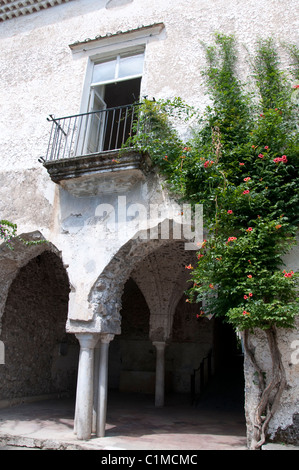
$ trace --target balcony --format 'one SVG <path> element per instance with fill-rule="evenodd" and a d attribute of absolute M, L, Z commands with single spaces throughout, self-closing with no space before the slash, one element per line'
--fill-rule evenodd
<path fill-rule="evenodd" d="M 139 131 L 140 115 L 140 105 L 134 104 L 64 117 L 56 119 L 52 114 L 48 119 L 52 124 L 49 142 L 46 156 L 43 160 L 43 164 L 53 181 L 72 194 L 77 197 L 95 196 L 101 194 L 125 193 L 134 185 L 145 178 L 146 173 L 151 165 L 148 157 L 127 146 L 125 150 L 120 153 L 120 149 L 126 145 L 128 138 Z"/>

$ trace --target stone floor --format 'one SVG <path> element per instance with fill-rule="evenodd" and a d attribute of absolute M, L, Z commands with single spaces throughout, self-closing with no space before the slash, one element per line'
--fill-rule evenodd
<path fill-rule="evenodd" d="M 78 441 L 73 431 L 74 401 L 70 399 L 50 400 L 24 404 L 0 410 L 0 444 L 3 450 L 12 446 L 23 448 L 107 450 L 174 450 L 178 451 L 199 450 L 246 450 L 246 433 L 243 408 L 232 400 L 223 402 L 210 400 L 204 400 L 198 403 L 196 407 L 190 405 L 190 397 L 182 395 L 174 395 L 166 397 L 165 406 L 161 408 L 155 408 L 152 395 L 127 394 L 110 391 L 108 404 L 106 434 L 104 438 L 93 437 L 88 441 Z"/>

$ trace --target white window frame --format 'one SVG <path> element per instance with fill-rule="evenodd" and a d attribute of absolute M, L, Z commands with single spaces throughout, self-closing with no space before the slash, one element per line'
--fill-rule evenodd
<path fill-rule="evenodd" d="M 103 85 L 103 86 L 108 84 L 131 80 L 137 78 L 141 78 L 143 74 L 143 70 L 141 73 L 132 75 L 127 75 L 123 77 L 118 76 L 119 72 L 120 62 L 122 58 L 133 57 L 139 55 L 143 55 L 143 64 L 144 62 L 144 58 L 145 52 L 143 48 L 142 50 L 124 54 L 117 54 L 116 56 L 112 56 L 110 59 L 102 60 L 101 63 L 103 63 L 107 62 L 111 60 L 115 60 L 116 61 L 115 72 L 114 78 L 109 80 L 104 80 L 97 82 L 92 82 L 90 85 L 91 88 Z M 92 67 L 92 75 L 93 73 L 93 68 L 100 62 L 98 61 L 94 61 Z"/>
<path fill-rule="evenodd" d="M 139 52 L 144 52 L 144 63 L 146 63 L 146 47 L 149 43 L 166 37 L 165 25 L 162 23 L 156 23 L 151 25 L 142 27 L 124 32 L 119 32 L 115 34 L 108 34 L 105 36 L 100 36 L 95 38 L 82 41 L 78 41 L 68 46 L 74 55 L 81 59 L 87 59 L 86 73 L 82 93 L 81 103 L 79 112 L 84 113 L 88 108 L 89 93 L 93 70 L 94 62 L 108 60 L 112 57 L 115 57 L 119 54 L 130 53 L 134 55 Z"/>
<path fill-rule="evenodd" d="M 145 60 L 145 47 L 143 46 L 137 48 L 129 49 L 126 49 L 122 51 L 117 51 L 112 54 L 107 55 L 107 54 L 101 56 L 97 55 L 93 57 L 89 57 L 88 60 L 85 79 L 83 88 L 81 104 L 79 113 L 83 113 L 88 112 L 90 100 L 91 89 L 98 86 L 104 86 L 113 83 L 130 80 L 136 78 L 142 78 L 143 72 L 139 74 L 135 75 L 127 76 L 119 78 L 115 78 L 110 80 L 105 80 L 98 82 L 92 82 L 93 72 L 94 67 L 97 63 L 102 62 L 113 60 L 119 61 L 123 56 L 130 57 L 135 55 L 144 54 L 143 63 Z"/>
<path fill-rule="evenodd" d="M 84 90 L 82 98 L 80 114 L 88 113 L 88 112 L 93 111 L 94 97 L 98 92 L 97 88 L 102 88 L 103 90 L 106 84 L 113 83 L 118 83 L 124 81 L 128 81 L 135 78 L 142 78 L 143 69 L 138 75 L 129 75 L 122 77 L 118 77 L 119 65 L 122 57 L 132 57 L 135 55 L 143 55 L 143 64 L 144 62 L 144 48 L 136 50 L 129 51 L 106 57 L 100 61 L 90 59 L 87 70 Z M 93 128 L 92 119 L 90 115 L 83 118 L 81 128 L 84 129 L 78 136 L 76 147 L 81 154 L 90 154 L 90 135 L 95 132 Z M 96 82 L 92 82 L 94 67 L 99 63 L 103 63 L 112 60 L 116 60 L 115 74 L 113 79 Z M 100 145 L 96 152 L 101 151 L 101 147 L 103 143 L 103 130 L 100 130 L 101 135 L 99 138 Z M 101 97 L 103 104 L 102 110 L 106 108 L 106 104 L 103 99 L 103 97 Z M 87 123 L 86 128 L 84 122 Z"/>
<path fill-rule="evenodd" d="M 163 23 L 157 23 L 152 25 L 139 28 L 129 31 L 116 33 L 111 35 L 101 36 L 91 40 L 89 39 L 81 42 L 77 41 L 69 46 L 73 54 L 76 54 L 78 58 L 83 58 L 87 59 L 87 64 L 85 78 L 83 88 L 79 114 L 83 114 L 89 111 L 91 93 L 92 87 L 100 86 L 104 86 L 110 83 L 125 81 L 135 78 L 142 78 L 144 72 L 135 76 L 123 77 L 117 79 L 96 83 L 92 83 L 93 69 L 96 63 L 108 61 L 119 56 L 131 56 L 143 53 L 144 57 L 143 65 L 146 61 L 146 45 L 153 40 L 161 39 L 165 38 L 165 27 Z M 78 140 L 77 144 L 78 148 L 86 146 L 82 142 L 82 137 L 78 135 Z M 141 85 L 141 94 L 142 92 L 142 83 Z"/>
<path fill-rule="evenodd" d="M 83 154 L 88 154 L 102 151 L 103 140 L 104 130 L 104 124 L 103 120 L 105 115 L 101 113 L 97 114 L 89 115 L 87 126 L 84 132 L 85 139 L 84 140 Z M 106 104 L 100 95 L 95 88 L 91 88 L 90 100 L 91 102 L 90 106 L 90 110 L 93 110 L 94 104 L 96 99 L 101 103 L 100 105 L 102 110 L 106 109 Z M 92 144 L 92 140 L 99 143 L 99 147 L 95 148 L 89 147 L 93 145 Z M 96 121 L 95 123 L 92 121 Z"/>

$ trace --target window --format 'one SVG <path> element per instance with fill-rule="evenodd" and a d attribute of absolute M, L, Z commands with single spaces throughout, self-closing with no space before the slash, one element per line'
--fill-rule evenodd
<path fill-rule="evenodd" d="M 119 150 L 136 127 L 131 126 L 138 120 L 141 83 L 145 50 L 149 42 L 166 38 L 164 23 L 157 23 L 148 26 L 144 26 L 124 32 L 120 31 L 114 34 L 108 33 L 104 36 L 97 36 L 93 39 L 88 38 L 83 41 L 77 41 L 69 46 L 73 54 L 78 54 L 78 58 L 88 58 L 80 112 L 60 119 L 50 115 L 52 127 L 46 160 L 65 159 L 93 154 L 108 150 Z"/>
<path fill-rule="evenodd" d="M 115 33 L 108 33 L 104 36 L 99 35 L 94 38 L 75 42 L 69 46 L 73 54 L 77 54 L 81 57 L 88 57 L 88 64 L 80 112 L 84 118 L 80 120 L 80 127 L 75 154 L 81 155 L 120 148 L 130 134 L 132 127 L 132 123 L 135 119 L 135 104 L 139 101 L 145 49 L 148 43 L 154 41 L 165 38 L 165 27 L 163 23 L 155 23 L 150 25 L 140 27 L 126 31 L 119 31 Z"/>
<path fill-rule="evenodd" d="M 120 54 L 115 57 L 103 61 L 93 62 L 92 67 L 91 81 L 89 89 L 88 110 L 88 115 L 86 119 L 86 132 L 84 154 L 89 154 L 107 150 L 119 149 L 127 139 L 131 133 L 135 110 L 133 105 L 138 103 L 140 96 L 140 89 L 143 66 L 144 53 L 139 52 L 134 54 Z"/>

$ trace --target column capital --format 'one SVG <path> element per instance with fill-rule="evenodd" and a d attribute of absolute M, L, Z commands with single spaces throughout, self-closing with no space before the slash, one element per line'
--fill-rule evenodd
<path fill-rule="evenodd" d="M 99 334 L 87 333 L 77 333 L 75 335 L 78 340 L 80 344 L 81 349 L 93 349 L 96 345 L 99 339 Z"/>
<path fill-rule="evenodd" d="M 166 346 L 167 342 L 166 344 L 166 341 L 154 341 L 152 342 L 153 344 L 157 349 L 158 350 L 163 350 Z"/>
<path fill-rule="evenodd" d="M 100 342 L 106 344 L 108 344 L 113 340 L 115 335 L 113 334 L 100 334 Z"/>

